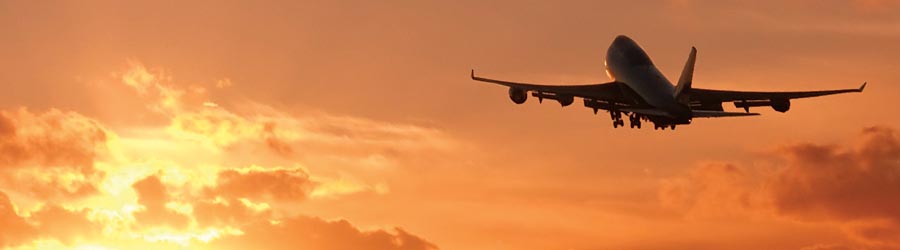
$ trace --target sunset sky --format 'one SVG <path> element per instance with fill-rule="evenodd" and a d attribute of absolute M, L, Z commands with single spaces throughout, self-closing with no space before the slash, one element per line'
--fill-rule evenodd
<path fill-rule="evenodd" d="M 900 94 L 900 0 L 821 1 L 389 1 L 0 1 L 0 243 L 0 249 L 475 249 L 772 249 L 825 250 L 900 249 Z M 554 102 L 513 105 L 503 87 L 469 80 L 469 69 L 492 78 L 555 84 L 608 83 L 602 64 L 608 45 L 621 33 L 636 40 L 670 79 L 677 78 L 692 45 L 699 49 L 693 86 L 703 88 L 776 91 L 854 88 L 868 80 L 866 92 L 793 101 L 790 111 L 782 114 L 765 107 L 756 109 L 762 116 L 745 118 L 699 119 L 674 131 L 613 129 L 608 114 L 595 115 L 579 103 L 563 108 Z"/>

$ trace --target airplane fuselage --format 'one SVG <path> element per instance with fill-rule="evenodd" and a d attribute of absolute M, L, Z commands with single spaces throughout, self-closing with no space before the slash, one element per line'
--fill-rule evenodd
<path fill-rule="evenodd" d="M 689 123 L 692 115 L 689 106 L 678 102 L 675 96 L 675 87 L 653 64 L 646 52 L 633 40 L 625 36 L 618 36 L 613 42 L 608 49 L 605 63 L 607 72 L 615 81 L 623 83 L 641 97 L 646 103 L 654 108 L 662 110 L 670 115 L 669 119 L 676 123 Z"/>

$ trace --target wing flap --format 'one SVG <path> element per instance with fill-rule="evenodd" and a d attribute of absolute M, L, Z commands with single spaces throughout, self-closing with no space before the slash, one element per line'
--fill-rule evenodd
<path fill-rule="evenodd" d="M 695 118 L 705 118 L 728 117 L 752 116 L 755 116 L 761 115 L 758 113 L 732 112 L 719 111 L 707 110 L 692 110 L 692 116 Z"/>
<path fill-rule="evenodd" d="M 649 109 L 629 108 L 624 108 L 619 110 L 626 112 L 631 112 L 643 115 L 652 116 L 659 116 L 673 118 L 673 116 L 667 112 L 664 111 L 659 109 Z"/>

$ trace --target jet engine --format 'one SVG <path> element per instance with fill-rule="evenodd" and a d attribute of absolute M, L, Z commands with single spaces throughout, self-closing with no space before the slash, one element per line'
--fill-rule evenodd
<path fill-rule="evenodd" d="M 512 101 L 517 104 L 521 104 L 525 102 L 527 99 L 527 94 L 525 90 L 513 87 L 509 89 L 509 96 Z"/>
<path fill-rule="evenodd" d="M 562 96 L 558 96 L 556 100 L 564 107 L 570 105 L 574 102 L 574 97 L 572 96 L 566 96 L 560 95 Z"/>
<path fill-rule="evenodd" d="M 533 91 L 532 96 L 537 97 L 540 102 L 544 99 L 549 99 L 558 101 L 563 107 L 570 105 L 574 102 L 574 96 L 568 95 L 563 95 L 551 93 L 534 92 Z"/>
<path fill-rule="evenodd" d="M 790 108 L 790 99 L 774 99 L 770 100 L 762 100 L 740 101 L 734 102 L 736 108 L 743 108 L 749 112 L 749 108 L 752 107 L 767 106 L 771 106 L 775 110 L 779 112 L 787 112 Z"/>
<path fill-rule="evenodd" d="M 771 101 L 771 107 L 775 110 L 783 113 L 789 110 L 790 108 L 790 100 L 788 99 L 775 99 Z"/>

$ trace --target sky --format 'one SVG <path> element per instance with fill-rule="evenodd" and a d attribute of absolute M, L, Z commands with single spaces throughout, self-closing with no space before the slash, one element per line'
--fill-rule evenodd
<path fill-rule="evenodd" d="M 388 1 L 0 1 L 0 237 L 0 249 L 731 249 L 792 249 L 803 250 L 900 249 L 900 118 L 892 111 L 900 94 L 900 0 L 823 1 Z M 513 104 L 502 87 L 469 80 L 470 68 L 485 77 L 551 84 L 584 84 L 609 82 L 602 65 L 606 49 L 618 34 L 636 39 L 668 78 L 677 78 L 692 45 L 699 49 L 693 86 L 703 88 L 776 91 L 854 88 L 867 81 L 865 93 L 795 100 L 786 114 L 759 107 L 760 117 L 697 120 L 674 131 L 614 129 L 607 115 L 576 105 L 561 108 L 554 102 Z"/>

